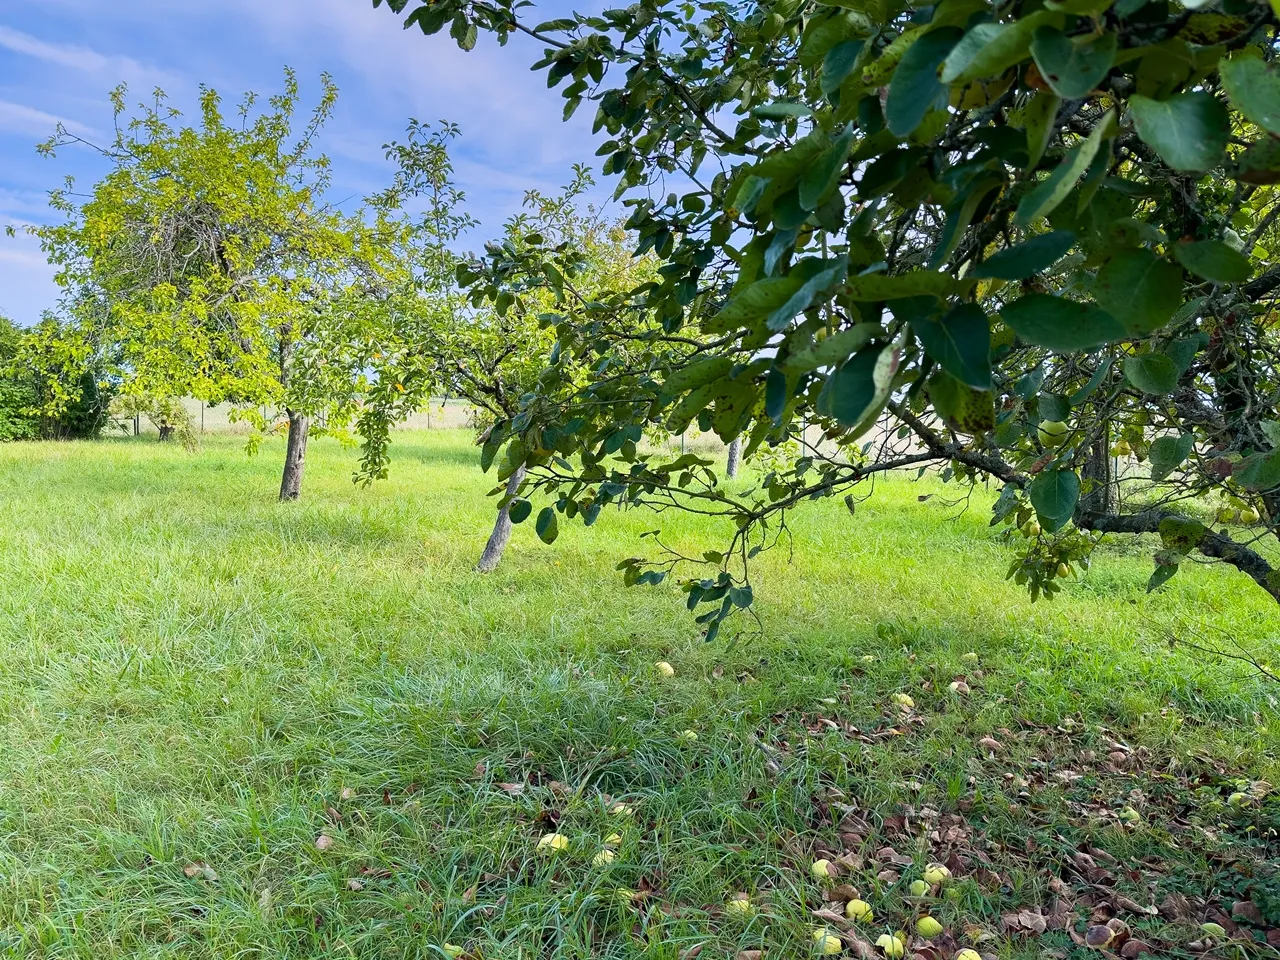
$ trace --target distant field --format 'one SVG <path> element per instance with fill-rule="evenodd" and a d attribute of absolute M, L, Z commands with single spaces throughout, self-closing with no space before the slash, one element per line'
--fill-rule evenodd
<path fill-rule="evenodd" d="M 1280 784 L 1280 692 L 1236 665 L 1168 644 L 1170 635 L 1227 642 L 1276 658 L 1280 623 L 1274 605 L 1240 574 L 1194 565 L 1149 597 L 1149 550 L 1109 546 L 1058 601 L 1034 604 L 1002 576 L 1011 555 L 988 525 L 987 503 L 948 508 L 933 481 L 884 480 L 853 518 L 839 501 L 810 505 L 793 515 L 793 542 L 761 557 L 755 585 L 762 625 L 740 620 L 718 644 L 702 644 L 677 588 L 625 589 L 613 565 L 650 549 L 640 533 L 660 527 L 689 552 L 714 545 L 711 526 L 694 518 L 608 510 L 592 529 L 566 522 L 550 548 L 521 525 L 497 574 L 471 572 L 493 518 L 470 430 L 398 433 L 390 480 L 365 489 L 350 481 L 358 451 L 321 438 L 312 444 L 302 503 L 277 504 L 280 442 L 246 458 L 242 438 L 209 431 L 196 454 L 146 439 L 0 446 L 0 957 L 446 957 L 446 942 L 476 958 L 585 957 L 722 958 L 761 949 L 766 960 L 812 955 L 815 923 L 845 934 L 847 953 L 930 912 L 946 932 L 910 947 L 933 960 L 970 945 L 998 957 L 1098 956 L 1074 942 L 1091 918 L 1114 912 L 1156 950 L 1181 955 L 1221 918 L 1262 957 L 1268 930 L 1280 929 L 1280 803 L 1258 781 Z M 913 898 L 908 887 L 936 859 L 956 875 L 935 897 Z M 849 925 L 833 914 L 855 890 L 875 908 L 874 923 Z M 811 861 L 843 858 L 843 891 L 812 879 Z M 562 854 L 537 854 L 537 840 L 555 829 L 569 840 Z M 1233 902 L 1253 903 L 1257 923 L 1231 920 Z M 735 893 L 752 896 L 748 912 L 725 914 Z M 676 676 L 657 676 L 656 660 L 672 662 Z"/>

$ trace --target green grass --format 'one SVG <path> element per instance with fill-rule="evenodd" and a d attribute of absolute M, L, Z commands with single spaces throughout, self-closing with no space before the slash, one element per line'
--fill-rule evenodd
<path fill-rule="evenodd" d="M 0 446 L 0 955 L 18 957 L 439 957 L 446 941 L 481 957 L 682 957 L 699 943 L 706 958 L 763 948 L 767 957 L 803 956 L 824 894 L 807 869 L 818 853 L 862 858 L 846 879 L 877 909 L 872 935 L 906 923 L 917 906 L 902 892 L 929 859 L 948 860 L 958 877 L 935 908 L 948 950 L 990 930 L 983 952 L 1032 957 L 1047 948 L 1083 953 L 1061 929 L 1033 938 L 1006 937 L 999 915 L 1021 907 L 1049 907 L 1054 877 L 1067 878 L 1080 925 L 1091 906 L 1070 855 L 1091 846 L 1118 858 L 1103 880 L 1145 905 L 1177 891 L 1193 897 L 1196 917 L 1131 919 L 1140 934 L 1176 952 L 1217 906 L 1248 896 L 1280 927 L 1276 800 L 1234 808 L 1222 801 L 1241 781 L 1280 780 L 1280 717 L 1274 688 L 1230 664 L 1167 645 L 1167 634 L 1229 637 L 1262 655 L 1275 656 L 1275 606 L 1242 576 L 1215 567 L 1184 570 L 1157 596 L 1144 594 L 1150 551 L 1112 546 L 1054 602 L 1035 604 L 1002 577 L 1010 556 L 977 502 L 964 513 L 905 479 L 885 480 L 853 519 L 837 500 L 797 512 L 792 547 L 764 555 L 755 576 L 763 633 L 743 619 L 716 644 L 701 643 L 676 587 L 625 589 L 613 564 L 648 547 L 639 533 L 662 526 L 670 543 L 692 550 L 714 545 L 713 530 L 696 518 L 608 511 L 592 529 L 568 523 L 549 549 L 520 526 L 500 570 L 485 578 L 471 572 L 493 517 L 469 434 L 445 431 L 399 436 L 391 479 L 368 490 L 350 483 L 356 452 L 322 440 L 312 445 L 303 503 L 278 505 L 278 448 L 248 460 L 236 438 L 211 438 L 197 455 L 143 441 Z M 720 904 L 739 890 L 757 898 L 750 922 L 724 916 Z M 535 856 L 536 840 L 557 825 L 572 845 L 558 857 Z M 623 836 L 612 865 L 593 868 L 591 859 L 612 832 Z M 911 861 L 882 877 L 885 846 Z M 619 797 L 636 808 L 633 818 L 607 812 Z M 917 704 L 905 714 L 890 699 L 903 691 Z M 674 679 L 654 674 L 660 658 L 676 665 Z M 1128 748 L 1120 766 L 1107 761 L 1114 742 Z M 952 679 L 965 678 L 973 693 L 951 694 Z"/>

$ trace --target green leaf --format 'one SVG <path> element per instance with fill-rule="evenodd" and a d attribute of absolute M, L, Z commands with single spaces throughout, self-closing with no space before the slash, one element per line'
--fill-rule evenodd
<path fill-rule="evenodd" d="M 766 378 L 765 401 L 765 408 L 766 416 L 775 423 L 780 423 L 789 397 L 789 384 L 787 375 L 781 370 L 775 368 L 770 371 Z"/>
<path fill-rule="evenodd" d="M 1003 321 L 1023 339 L 1030 343 L 1063 353 L 1093 349 L 1124 338 L 1126 333 L 1124 326 L 1110 314 L 1092 304 L 1078 302 L 1045 294 L 1032 293 L 1024 296 L 1004 307 L 1000 314 Z"/>
<path fill-rule="evenodd" d="M 806 372 L 825 366 L 837 365 L 884 332 L 880 324 L 870 323 L 859 323 L 850 328 L 838 331 L 816 344 L 792 354 L 783 361 L 783 366 L 788 370 L 794 372 Z"/>
<path fill-rule="evenodd" d="M 894 379 L 900 366 L 902 353 L 902 337 L 887 347 L 870 347 L 857 353 L 828 378 L 815 406 L 818 413 L 835 419 L 844 426 L 851 428 L 850 433 L 856 437 L 867 429 L 883 409 L 893 388 Z"/>
<path fill-rule="evenodd" d="M 1061 101 L 1051 90 L 1041 90 L 1032 99 L 1023 110 L 1022 118 L 1029 157 L 1026 166 L 1026 170 L 1034 170 L 1039 163 L 1055 130 L 1054 123 Z"/>
<path fill-rule="evenodd" d="M 962 239 L 979 208 L 991 192 L 1003 186 L 1005 182 L 1003 178 L 998 176 L 988 176 L 977 179 L 949 205 L 946 211 L 946 223 L 940 235 L 934 252 L 928 264 L 929 269 L 936 269 L 948 258 Z"/>
<path fill-rule="evenodd" d="M 1144 393 L 1156 396 L 1166 395 L 1176 390 L 1178 379 L 1177 365 L 1172 359 L 1162 354 L 1148 353 L 1129 357 L 1123 363 L 1124 376 L 1129 383 Z"/>
<path fill-rule="evenodd" d="M 990 359 L 990 328 L 987 316 L 977 304 L 963 303 L 955 307 L 939 320 L 924 315 L 913 319 L 912 327 L 926 350 L 948 373 L 960 382 L 975 389 L 985 391 L 990 389 L 992 374 Z"/>
<path fill-rule="evenodd" d="M 1026 195 L 1019 204 L 1014 223 L 1019 226 L 1027 226 L 1039 217 L 1046 216 L 1061 204 L 1090 166 L 1114 117 L 1114 111 L 1109 111 L 1097 123 L 1087 138 L 1068 152 L 1060 163 L 1049 176 Z"/>
<path fill-rule="evenodd" d="M 766 323 L 769 329 L 775 331 L 783 329 L 799 312 L 810 306 L 817 295 L 838 281 L 842 280 L 847 267 L 843 260 L 821 270 L 804 280 L 792 296 L 769 315 Z"/>
<path fill-rule="evenodd" d="M 827 51 L 823 59 L 820 86 L 825 96 L 831 97 L 853 70 L 865 45 L 865 41 L 861 39 L 841 41 Z"/>
<path fill-rule="evenodd" d="M 1260 492 L 1267 491 L 1280 487 L 1280 450 L 1255 454 L 1244 461 L 1242 467 L 1235 473 L 1235 479 L 1248 490 Z"/>
<path fill-rule="evenodd" d="M 728 375 L 733 367 L 734 361 L 727 357 L 706 357 L 670 371 L 663 385 L 663 392 L 671 397 L 689 390 L 697 388 Z"/>
<path fill-rule="evenodd" d="M 794 119 L 812 116 L 814 110 L 805 104 L 785 101 L 778 101 L 757 106 L 752 109 L 753 116 L 762 119 L 779 120 Z"/>
<path fill-rule="evenodd" d="M 1052 90 L 1062 99 L 1077 99 L 1086 97 L 1108 73 L 1114 61 L 1117 47 L 1117 35 L 1109 32 L 1100 35 L 1072 38 L 1050 25 L 1036 29 L 1030 49 L 1038 69 Z"/>
<path fill-rule="evenodd" d="M 510 503 L 508 515 L 510 520 L 513 524 L 518 524 L 526 520 L 531 513 L 532 509 L 532 505 L 530 501 L 526 499 L 515 499 Z"/>
<path fill-rule="evenodd" d="M 1210 93 L 1194 91 L 1178 94 L 1166 100 L 1156 100 L 1136 94 L 1130 98 L 1129 106 L 1139 137 L 1156 151 L 1168 166 L 1179 172 L 1205 172 L 1222 162 L 1230 131 L 1229 117 L 1224 107 Z"/>
<path fill-rule="evenodd" d="M 969 275 L 976 278 L 995 278 L 1007 280 L 1022 280 L 1042 271 L 1061 259 L 1076 241 L 1076 236 L 1072 231 L 1059 230 L 1032 237 L 1020 244 L 999 251 L 972 270 Z"/>
<path fill-rule="evenodd" d="M 1052 469 L 1041 472 L 1033 482 L 1030 489 L 1030 500 L 1046 530 L 1053 532 L 1060 528 L 1072 517 L 1080 496 L 1080 480 L 1073 471 L 1061 469 Z"/>
<path fill-rule="evenodd" d="M 1149 457 L 1151 469 L 1151 479 L 1156 482 L 1166 479 L 1186 460 L 1194 446 L 1194 436 L 1188 432 L 1178 437 L 1164 436 L 1153 441 L 1149 449 Z"/>
<path fill-rule="evenodd" d="M 871 348 L 855 354 L 828 377 L 816 403 L 817 413 L 831 417 L 845 425 L 851 425 L 860 421 L 872 403 L 876 391 L 873 379 L 874 369 L 881 349 Z"/>
<path fill-rule="evenodd" d="M 535 526 L 537 535 L 545 544 L 551 544 L 558 536 L 558 520 L 554 507 L 548 506 L 540 510 Z"/>
<path fill-rule="evenodd" d="M 1219 72 L 1223 87 L 1231 101 L 1247 119 L 1274 135 L 1280 135 L 1280 75 L 1257 56 L 1238 56 L 1219 65 Z"/>
<path fill-rule="evenodd" d="M 929 395 L 936 411 L 950 427 L 959 432 L 978 437 L 995 427 L 994 395 L 991 391 L 975 389 L 959 381 L 946 372 L 939 372 L 929 380 Z"/>
<path fill-rule="evenodd" d="M 1132 336 L 1144 336 L 1167 324 L 1182 304 L 1183 276 L 1178 267 L 1144 248 L 1131 248 L 1118 251 L 1099 271 L 1091 291 L 1095 299 L 1103 309 L 1122 321 L 1126 331 Z"/>
<path fill-rule="evenodd" d="M 1181 242 L 1173 246 L 1174 257 L 1189 271 L 1203 278 L 1217 283 L 1230 284 L 1243 282 L 1251 276 L 1253 271 L 1248 258 L 1222 241 L 1208 240 L 1207 241 Z"/>
<path fill-rule="evenodd" d="M 715 332 L 728 330 L 740 325 L 768 316 L 781 307 L 793 296 L 803 283 L 803 278 L 793 275 L 769 277 L 755 281 L 730 301 L 713 319 L 707 328 Z"/>
<path fill-rule="evenodd" d="M 947 88 L 939 79 L 938 70 L 952 49 L 963 35 L 960 29 L 953 27 L 944 27 L 921 34 L 905 52 L 890 81 L 884 111 L 887 128 L 896 136 L 905 137 L 917 129 L 929 109 L 945 105 Z"/>
<path fill-rule="evenodd" d="M 980 23 L 972 27 L 949 53 L 943 66 L 942 79 L 944 84 L 964 83 L 1001 74 L 1026 58 L 1033 34 L 1037 28 L 1050 23 L 1062 24 L 1064 18 L 1061 14 L 1040 10 L 1025 16 L 1011 23 Z"/>
<path fill-rule="evenodd" d="M 1148 593 L 1152 592 L 1157 589 L 1173 577 L 1178 572 L 1179 566 L 1176 564 L 1158 564 L 1155 567 L 1146 587 Z"/>
<path fill-rule="evenodd" d="M 924 295 L 946 297 L 956 293 L 961 284 L 947 274 L 930 271 L 911 271 L 902 274 L 890 275 L 879 273 L 850 277 L 847 282 L 847 294 L 852 301 L 872 302 Z"/>
<path fill-rule="evenodd" d="M 809 211 L 816 209 L 825 196 L 836 187 L 844 170 L 854 136 L 854 129 L 850 124 L 802 175 L 799 184 L 799 202 L 802 209 Z"/>

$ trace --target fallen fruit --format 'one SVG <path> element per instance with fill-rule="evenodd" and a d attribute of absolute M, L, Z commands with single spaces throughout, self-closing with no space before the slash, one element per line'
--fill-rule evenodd
<path fill-rule="evenodd" d="M 614 804 L 610 809 L 610 813 L 617 816 L 630 816 L 634 815 L 634 808 L 627 804 L 619 802 Z"/>
<path fill-rule="evenodd" d="M 609 849 L 603 849 L 594 856 L 592 861 L 593 865 L 598 867 L 607 865 L 615 860 L 616 855 L 614 851 Z"/>
<path fill-rule="evenodd" d="M 1041 421 L 1038 430 L 1038 436 L 1041 443 L 1048 448 L 1055 448 L 1061 446 L 1066 440 L 1069 430 L 1068 424 L 1061 421 Z"/>
<path fill-rule="evenodd" d="M 698 734 L 694 731 L 690 729 L 685 729 L 678 734 L 677 738 L 685 742 L 692 742 L 698 740 Z"/>
<path fill-rule="evenodd" d="M 1211 922 L 1201 924 L 1200 929 L 1206 934 L 1215 937 L 1227 937 L 1227 932 L 1224 927 L 1217 923 Z"/>
<path fill-rule="evenodd" d="M 948 685 L 951 692 L 963 695 L 970 693 L 971 689 L 967 683 L 961 680 L 955 680 Z"/>
<path fill-rule="evenodd" d="M 848 902 L 846 906 L 846 917 L 859 922 L 868 923 L 874 921 L 874 913 L 870 904 L 864 900 L 858 899 L 853 899 Z"/>
<path fill-rule="evenodd" d="M 617 833 L 614 833 L 605 838 L 604 843 L 610 845 L 619 845 L 624 841 L 621 835 Z"/>
<path fill-rule="evenodd" d="M 979 658 L 978 654 L 975 652 L 967 652 L 961 656 L 962 661 L 971 662 L 977 662 Z"/>
<path fill-rule="evenodd" d="M 928 939 L 935 937 L 941 934 L 944 929 L 941 923 L 931 916 L 923 916 L 916 922 L 916 930 L 919 935 Z"/>
<path fill-rule="evenodd" d="M 446 943 L 442 945 L 442 950 L 449 958 L 456 958 L 460 956 L 464 953 L 464 949 L 462 947 L 452 944 Z"/>
<path fill-rule="evenodd" d="M 976 951 L 970 948 L 965 948 L 958 951 L 952 960 L 982 960 L 981 955 Z"/>
<path fill-rule="evenodd" d="M 1136 823 L 1141 821 L 1141 814 L 1132 807 L 1127 806 L 1118 813 L 1121 820 L 1127 823 Z"/>
<path fill-rule="evenodd" d="M 943 883 L 951 877 L 951 871 L 944 865 L 935 863 L 928 866 L 924 872 L 924 880 L 931 885 L 937 885 Z"/>
<path fill-rule="evenodd" d="M 905 946 L 902 941 L 896 936 L 888 934 L 883 934 L 876 940 L 876 946 L 881 949 L 885 956 L 891 960 L 901 960 L 905 953 Z"/>
<path fill-rule="evenodd" d="M 568 848 L 569 844 L 568 838 L 557 833 L 543 835 L 538 841 L 536 847 L 537 851 L 542 852 L 557 852 L 562 851 Z"/>
<path fill-rule="evenodd" d="M 741 917 L 747 917 L 754 913 L 754 906 L 749 899 L 742 898 L 738 898 L 727 901 L 724 908 L 727 914 L 734 915 Z"/>
<path fill-rule="evenodd" d="M 668 661 L 660 661 L 655 664 L 655 668 L 659 674 L 666 677 L 670 677 L 675 675 L 675 669 Z"/>
<path fill-rule="evenodd" d="M 817 952 L 821 955 L 832 955 L 840 953 L 843 948 L 843 944 L 839 937 L 826 927 L 815 927 L 812 934 Z"/>
<path fill-rule="evenodd" d="M 1103 925 L 1092 925 L 1087 928 L 1085 936 L 1086 944 L 1091 947 L 1100 949 L 1106 947 L 1115 937 L 1115 933 L 1109 926 Z"/>
<path fill-rule="evenodd" d="M 892 698 L 896 704 L 907 709 L 912 709 L 915 705 L 913 698 L 904 693 L 895 693 Z"/>
<path fill-rule="evenodd" d="M 917 879 L 910 884 L 909 891 L 912 896 L 917 897 L 923 897 L 928 895 L 931 886 L 925 881 L 921 879 Z"/>
<path fill-rule="evenodd" d="M 811 874 L 815 879 L 822 880 L 830 879 L 836 874 L 830 861 L 826 859 L 818 859 L 812 863 L 810 870 Z"/>
<path fill-rule="evenodd" d="M 1227 802 L 1232 806 L 1239 807 L 1247 805 L 1252 799 L 1248 794 L 1241 792 L 1235 792 L 1230 795 Z"/>

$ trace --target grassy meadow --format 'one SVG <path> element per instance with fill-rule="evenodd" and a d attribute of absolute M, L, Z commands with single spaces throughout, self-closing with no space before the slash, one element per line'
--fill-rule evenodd
<path fill-rule="evenodd" d="M 828 926 L 851 957 L 893 929 L 910 933 L 908 953 L 939 960 L 968 945 L 994 957 L 1085 956 L 1084 929 L 1115 918 L 1130 931 L 1117 942 L 1171 955 L 1280 956 L 1280 874 L 1280 801 L 1261 782 L 1280 783 L 1280 691 L 1242 667 L 1169 642 L 1171 635 L 1276 656 L 1280 614 L 1246 577 L 1211 566 L 1185 569 L 1158 595 L 1145 594 L 1151 551 L 1113 544 L 1057 600 L 1035 604 L 1003 576 L 1011 554 L 988 524 L 987 503 L 948 507 L 929 480 L 885 479 L 853 518 L 838 500 L 806 506 L 792 517 L 793 542 L 761 557 L 754 584 L 762 624 L 735 620 L 715 644 L 702 643 L 677 587 L 624 588 L 615 562 L 650 549 L 639 534 L 657 528 L 689 551 L 715 545 L 713 525 L 696 518 L 610 510 L 590 529 L 566 521 L 551 548 L 520 525 L 496 574 L 471 572 L 493 519 L 470 433 L 444 430 L 398 434 L 391 479 L 366 489 L 350 481 L 358 451 L 313 440 L 302 502 L 277 504 L 279 444 L 246 458 L 240 437 L 210 437 L 196 454 L 146 440 L 0 445 L 0 957 L 381 958 L 504 957 L 779 958 L 813 955 L 813 926 Z M 909 889 L 932 861 L 948 865 L 954 877 L 919 897 Z M 855 891 L 874 908 L 872 923 L 845 922 L 843 905 Z M 925 912 L 945 927 L 932 941 L 913 932 Z M 835 860 L 838 878 L 814 880 L 811 862 Z M 539 837 L 563 834 L 567 850 L 538 853 Z M 1220 922 L 1226 935 L 1207 941 L 1201 923 Z"/>

